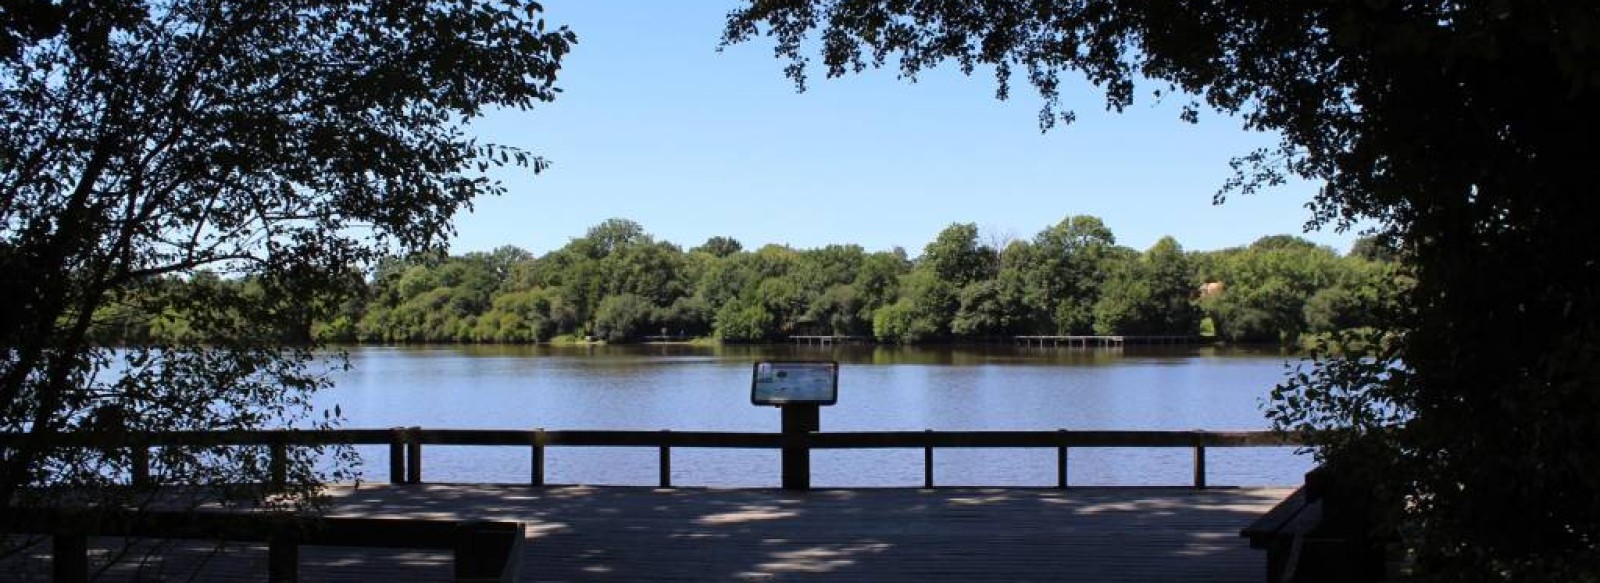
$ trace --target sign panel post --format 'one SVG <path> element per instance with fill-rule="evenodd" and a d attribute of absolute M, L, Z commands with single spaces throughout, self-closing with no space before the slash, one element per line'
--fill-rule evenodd
<path fill-rule="evenodd" d="M 803 445 L 795 444 L 791 440 L 803 439 L 807 434 L 820 430 L 820 406 L 813 404 L 789 404 L 780 406 L 782 414 L 782 432 L 785 443 L 782 448 L 782 488 L 786 490 L 795 490 L 802 491 L 810 489 L 810 477 L 809 448 Z"/>
<path fill-rule="evenodd" d="M 779 406 L 782 417 L 782 488 L 788 490 L 808 490 L 810 486 L 809 448 L 801 443 L 806 435 L 820 430 L 820 406 L 836 404 L 838 363 L 829 361 L 765 361 L 754 363 L 751 398 L 753 404 Z"/>

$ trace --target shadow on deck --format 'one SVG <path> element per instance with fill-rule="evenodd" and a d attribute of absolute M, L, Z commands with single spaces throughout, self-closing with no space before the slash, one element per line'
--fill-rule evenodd
<path fill-rule="evenodd" d="M 1285 488 L 1118 488 L 1030 489 L 827 489 L 801 493 L 762 489 L 663 489 L 620 487 L 422 484 L 398 486 L 372 485 L 338 490 L 334 516 L 510 520 L 523 522 L 528 539 L 522 559 L 522 581 L 652 580 L 871 581 L 1260 581 L 1265 573 L 1265 557 L 1238 536 L 1239 530 L 1289 494 Z M 451 576 L 449 553 L 318 548 L 302 554 L 301 577 L 308 581 L 448 581 Z M 249 568 L 265 558 L 264 548 L 233 547 L 202 566 L 198 580 L 265 580 L 265 571 Z M 131 568 L 110 572 L 108 579 L 133 579 Z M 47 567 L 9 570 L 13 574 L 48 573 Z M 188 553 L 199 557 L 206 545 L 195 543 Z M 190 562 L 169 554 L 168 563 Z"/>

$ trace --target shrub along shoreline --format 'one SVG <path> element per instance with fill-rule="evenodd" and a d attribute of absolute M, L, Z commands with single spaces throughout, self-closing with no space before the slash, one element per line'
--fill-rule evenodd
<path fill-rule="evenodd" d="M 1393 254 L 1364 238 L 1347 255 L 1287 234 L 1265 237 L 1248 246 L 1211 251 L 1186 251 L 1170 236 L 1143 251 L 1117 245 L 1112 232 L 1096 217 L 1070 216 L 1027 240 L 983 241 L 974 224 L 951 224 L 913 258 L 902 248 L 871 252 L 851 243 L 804 250 L 770 244 L 750 252 L 732 238 L 716 237 L 688 250 L 650 236 L 639 224 L 623 219 L 606 220 L 564 246 L 539 257 L 513 246 L 459 255 L 428 254 L 384 259 L 367 274 L 351 274 L 353 293 L 337 300 L 337 316 L 321 322 L 283 314 L 282 334 L 339 343 L 525 343 L 638 342 L 649 336 L 679 337 L 696 344 L 781 342 L 791 335 L 848 335 L 886 344 L 966 343 L 1018 335 L 1194 335 L 1229 344 L 1309 345 L 1336 332 L 1363 327 L 1409 283 Z M 249 293 L 253 282 L 200 273 L 151 282 L 136 295 L 98 315 L 101 340 L 133 343 L 186 334 L 185 315 L 162 309 L 164 295 L 231 287 L 235 293 Z"/>

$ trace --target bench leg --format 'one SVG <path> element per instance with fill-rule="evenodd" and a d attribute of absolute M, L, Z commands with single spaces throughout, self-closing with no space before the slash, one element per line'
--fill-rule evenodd
<path fill-rule="evenodd" d="M 52 536 L 52 569 L 53 581 L 60 583 L 88 583 L 87 536 L 82 534 L 57 534 Z"/>

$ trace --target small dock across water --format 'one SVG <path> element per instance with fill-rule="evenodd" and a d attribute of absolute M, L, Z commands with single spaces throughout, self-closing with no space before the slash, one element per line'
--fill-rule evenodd
<path fill-rule="evenodd" d="M 801 345 L 811 345 L 824 346 L 836 344 L 862 343 L 867 342 L 867 338 L 862 336 L 842 335 L 792 335 L 788 338 L 795 343 Z"/>
<path fill-rule="evenodd" d="M 1118 348 L 1128 345 L 1188 345 L 1201 343 L 1201 337 L 1184 335 L 1023 335 L 1010 337 L 1017 346 L 1045 348 Z M 837 344 L 864 343 L 871 341 L 868 337 L 843 335 L 792 335 L 788 337 L 794 344 L 812 346 L 825 346 Z M 1000 341 L 999 337 L 990 341 Z"/>
<path fill-rule="evenodd" d="M 1030 336 L 1014 336 L 1015 343 L 1020 346 L 1041 348 L 1050 347 L 1081 348 L 1119 348 L 1128 345 L 1186 345 L 1200 343 L 1200 338 L 1195 336 L 1173 335 L 1028 335 Z"/>

